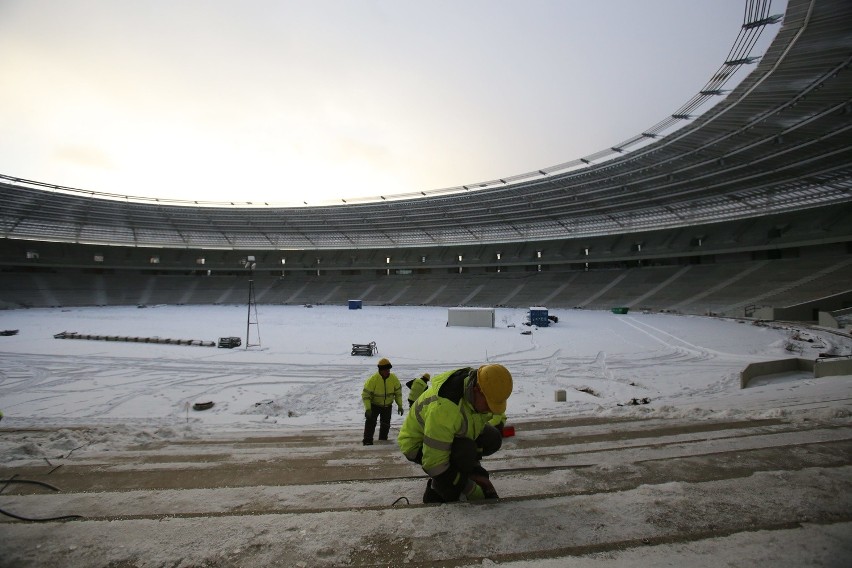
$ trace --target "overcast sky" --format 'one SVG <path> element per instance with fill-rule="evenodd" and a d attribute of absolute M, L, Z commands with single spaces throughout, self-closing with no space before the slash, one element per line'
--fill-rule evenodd
<path fill-rule="evenodd" d="M 573 160 L 620 143 L 667 117 L 701 89 L 726 58 L 743 22 L 745 0 L 429 0 L 262 0 L 230 1 L 0 0 L 0 174 L 96 191 L 163 198 L 317 204 L 344 197 L 388 195 L 453 187 L 527 172 Z M 787 2 L 774 0 L 771 13 L 783 13 Z M 762 36 L 764 46 L 779 29 L 776 24 Z"/>

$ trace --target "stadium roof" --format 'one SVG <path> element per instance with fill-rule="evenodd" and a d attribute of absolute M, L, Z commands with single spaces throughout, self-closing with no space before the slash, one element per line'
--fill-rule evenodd
<path fill-rule="evenodd" d="M 790 0 L 781 29 L 759 64 L 749 51 L 765 25 L 776 25 L 766 2 L 748 2 L 747 18 L 729 56 L 700 93 L 659 124 L 614 147 L 564 164 L 438 194 L 405 195 L 372 203 L 353 203 L 320 207 L 223 206 L 219 204 L 177 202 L 102 194 L 0 175 L 0 237 L 135 246 L 272 249 L 404 247 L 559 239 L 685 226 L 770 214 L 852 201 L 852 4 L 846 0 Z M 755 64 L 754 70 L 728 94 L 722 88 L 737 68 Z M 712 98 L 725 97 L 699 117 L 691 114 Z"/>

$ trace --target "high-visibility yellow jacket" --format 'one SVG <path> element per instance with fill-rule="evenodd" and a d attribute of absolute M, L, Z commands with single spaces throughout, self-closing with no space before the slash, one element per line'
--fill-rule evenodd
<path fill-rule="evenodd" d="M 371 376 L 366 381 L 362 391 L 362 399 L 364 404 L 365 410 L 371 410 L 373 405 L 380 406 L 391 406 L 395 400 L 398 407 L 402 409 L 402 390 L 400 382 L 396 374 L 390 373 L 386 380 L 377 372 Z"/>
<path fill-rule="evenodd" d="M 506 424 L 506 413 L 500 414 L 491 414 L 491 418 L 488 420 L 488 424 L 493 425 L 491 426 L 498 427 Z"/>
<path fill-rule="evenodd" d="M 422 449 L 422 469 L 434 480 L 442 485 L 450 484 L 455 487 L 464 487 L 467 483 L 467 478 L 462 479 L 459 472 L 450 465 L 450 455 L 453 441 L 457 437 L 464 437 L 474 440 L 481 434 L 491 414 L 477 412 L 465 395 L 470 379 L 470 367 L 446 372 L 432 378 L 430 386 L 417 400 L 406 416 L 398 436 L 398 445 L 405 456 L 414 462 L 418 454 Z M 433 482 L 433 489 L 438 487 Z"/>
<path fill-rule="evenodd" d="M 427 383 L 422 377 L 418 377 L 412 381 L 410 391 L 407 399 L 411 402 L 416 401 L 419 397 L 428 387 Z"/>

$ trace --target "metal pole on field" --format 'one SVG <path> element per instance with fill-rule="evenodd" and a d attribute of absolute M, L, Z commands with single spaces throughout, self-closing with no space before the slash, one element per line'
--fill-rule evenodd
<path fill-rule="evenodd" d="M 255 256 L 249 256 L 246 261 L 245 266 L 249 271 L 250 278 L 249 283 L 248 309 L 247 320 L 246 343 L 245 348 L 256 346 L 261 346 L 261 342 L 259 330 L 259 326 L 253 276 L 253 271 L 256 265 Z M 251 343 L 251 327 L 255 325 L 255 333 L 257 337 L 257 343 Z"/>

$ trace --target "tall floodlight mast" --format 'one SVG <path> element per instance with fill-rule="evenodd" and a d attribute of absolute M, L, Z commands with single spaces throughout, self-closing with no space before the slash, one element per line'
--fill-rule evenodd
<path fill-rule="evenodd" d="M 248 303 L 247 326 L 245 348 L 256 346 L 261 347 L 261 342 L 258 317 L 253 275 L 256 264 L 255 256 L 248 256 L 244 263 L 244 267 L 249 270 L 249 290 Z M 252 343 L 251 338 L 251 331 L 253 325 L 257 339 L 257 343 Z"/>

